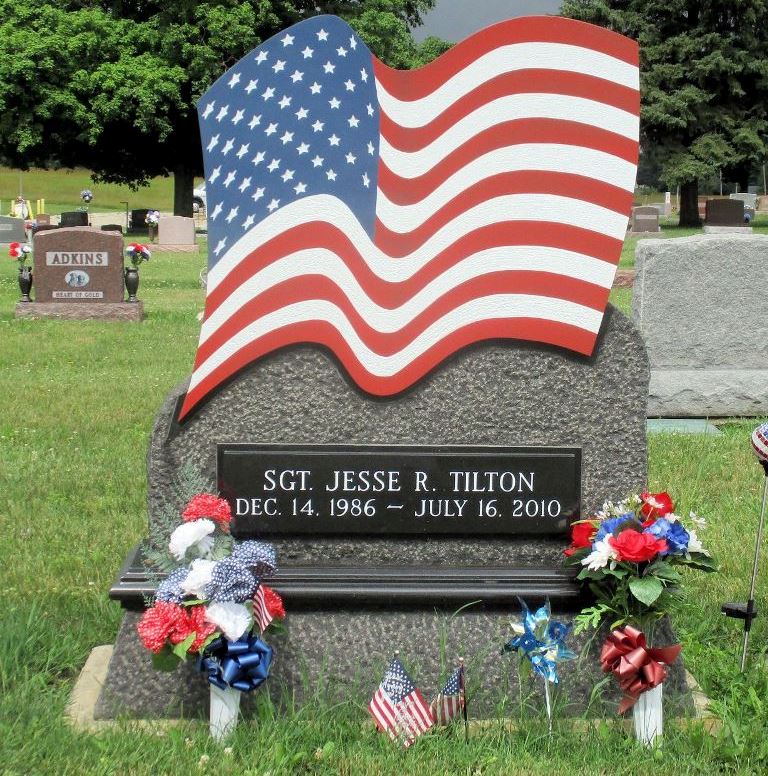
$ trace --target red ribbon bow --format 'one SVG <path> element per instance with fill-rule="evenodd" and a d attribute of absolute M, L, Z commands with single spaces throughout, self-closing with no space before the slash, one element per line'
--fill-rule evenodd
<path fill-rule="evenodd" d="M 602 648 L 600 659 L 603 671 L 614 673 L 617 677 L 624 695 L 617 713 L 622 714 L 634 705 L 642 693 L 659 685 L 665 680 L 668 674 L 665 666 L 674 662 L 682 649 L 680 643 L 660 648 L 647 648 L 645 634 L 632 626 L 626 626 L 611 632 Z"/>

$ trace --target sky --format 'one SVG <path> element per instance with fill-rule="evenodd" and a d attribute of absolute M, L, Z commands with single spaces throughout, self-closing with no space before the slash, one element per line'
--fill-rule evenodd
<path fill-rule="evenodd" d="M 424 25 L 414 30 L 414 37 L 418 42 L 431 35 L 453 42 L 460 41 L 472 33 L 489 25 L 507 18 L 528 15 L 540 15 L 557 13 L 561 4 L 559 0 L 437 0 L 435 7 L 424 18 Z"/>

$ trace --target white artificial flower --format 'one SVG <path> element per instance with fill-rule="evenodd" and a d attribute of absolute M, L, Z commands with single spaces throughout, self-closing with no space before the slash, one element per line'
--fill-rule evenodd
<path fill-rule="evenodd" d="M 581 564 L 587 566 L 589 570 L 595 571 L 604 567 L 612 560 L 616 560 L 617 552 L 609 543 L 607 538 L 598 541 L 594 543 L 592 552 L 580 562 Z"/>
<path fill-rule="evenodd" d="M 181 586 L 185 593 L 195 596 L 196 598 L 201 599 L 205 597 L 205 587 L 211 580 L 213 568 L 216 564 L 215 561 L 204 559 L 195 559 L 192 563 L 189 573 Z"/>
<path fill-rule="evenodd" d="M 706 519 L 699 516 L 693 510 L 689 514 L 690 519 L 701 529 L 706 529 Z"/>
<path fill-rule="evenodd" d="M 215 523 L 207 518 L 197 520 L 184 523 L 176 528 L 171 535 L 169 543 L 169 551 L 178 561 L 183 561 L 185 554 L 190 547 L 196 545 L 201 554 L 207 554 L 213 546 L 213 539 L 210 535 L 215 531 Z"/>
<path fill-rule="evenodd" d="M 251 624 L 251 616 L 247 608 L 241 603 L 229 602 L 215 602 L 206 607 L 205 618 L 223 632 L 226 638 L 232 641 L 236 641 L 247 631 Z"/>
<path fill-rule="evenodd" d="M 676 522 L 680 522 L 680 516 L 677 515 L 673 512 L 669 513 L 667 513 L 664 517 L 668 522 L 672 523 Z"/>
<path fill-rule="evenodd" d="M 688 531 L 689 539 L 687 550 L 687 554 L 694 553 L 700 553 L 710 557 L 710 553 L 706 550 L 705 550 L 697 536 L 696 531 L 692 529 Z"/>

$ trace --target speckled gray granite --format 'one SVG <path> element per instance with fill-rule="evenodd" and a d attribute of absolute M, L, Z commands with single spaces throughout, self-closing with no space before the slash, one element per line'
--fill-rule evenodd
<path fill-rule="evenodd" d="M 633 300 L 633 319 L 640 329 L 646 342 L 651 368 L 648 407 L 649 416 L 672 417 L 758 416 L 768 414 L 768 346 L 765 321 L 768 316 L 768 235 L 707 234 L 669 240 L 660 240 L 638 243 Z"/>
<path fill-rule="evenodd" d="M 468 706 L 471 718 L 484 718 L 504 714 L 504 709 L 519 702 L 518 656 L 500 656 L 500 648 L 512 635 L 509 626 L 510 617 L 517 618 L 519 609 L 515 601 L 507 612 L 467 611 L 449 623 L 450 612 L 375 610 L 289 612 L 284 633 L 267 638 L 277 654 L 267 688 L 276 703 L 299 703 L 314 697 L 330 702 L 350 700 L 366 705 L 376 688 L 394 646 L 400 647 L 403 663 L 428 699 L 440 689 L 456 655 L 465 655 L 467 667 Z M 204 717 L 207 713 L 208 685 L 191 660 L 170 674 L 153 671 L 148 651 L 140 644 L 134 628 L 140 614 L 128 611 L 124 618 L 110 665 L 108 678 L 97 705 L 96 717 L 100 719 L 122 716 L 143 718 L 160 717 Z M 604 676 L 597 661 L 604 634 L 594 638 L 588 647 L 586 635 L 567 640 L 581 658 L 561 664 L 558 696 L 562 715 L 614 716 L 621 694 L 616 681 L 608 682 L 590 706 L 591 691 Z M 690 714 L 691 704 L 682 663 L 678 659 L 664 685 L 665 711 L 669 716 Z M 525 681 L 523 691 L 533 708 L 543 708 L 541 680 Z M 659 645 L 674 643 L 675 637 L 667 625 L 659 628 L 654 642 Z M 242 710 L 248 715 L 252 696 L 247 696 Z M 572 614 L 555 611 L 554 617 L 567 620 Z"/>
<path fill-rule="evenodd" d="M 185 385 L 179 386 L 169 395 L 157 416 L 148 457 L 150 522 L 163 508 L 178 511 L 183 505 L 173 485 L 185 464 L 204 474 L 214 489 L 216 442 L 377 444 L 538 445 L 582 446 L 583 451 L 582 504 L 592 511 L 606 499 L 620 497 L 644 485 L 646 478 L 646 440 L 645 429 L 648 364 L 642 338 L 626 317 L 609 306 L 595 357 L 587 358 L 558 349 L 523 343 L 488 344 L 466 350 L 439 368 L 408 393 L 391 400 L 374 399 L 351 387 L 336 362 L 316 347 L 299 347 L 272 355 L 241 374 L 203 406 L 178 435 L 168 438 L 174 406 Z M 560 561 L 561 542 L 511 543 L 505 540 L 474 539 L 324 539 L 275 541 L 282 565 L 328 563 L 518 565 Z"/>
<path fill-rule="evenodd" d="M 540 445 L 582 446 L 583 453 L 583 505 L 591 511 L 607 498 L 618 498 L 643 487 L 646 480 L 646 405 L 649 370 L 644 344 L 635 326 L 623 315 L 609 306 L 595 355 L 589 358 L 542 346 L 509 342 L 482 344 L 461 352 L 404 395 L 388 400 L 369 398 L 350 385 L 333 359 L 317 348 L 302 346 L 272 355 L 238 375 L 176 433 L 170 433 L 172 414 L 183 385 L 170 394 L 157 415 L 148 457 L 150 521 L 164 509 L 182 507 L 174 486 L 184 465 L 203 473 L 214 488 L 216 442 L 403 444 Z M 318 675 L 330 680 L 339 693 L 371 693 L 390 651 L 398 646 L 427 690 L 438 684 L 440 632 L 452 610 L 389 608 L 385 610 L 325 609 L 292 610 L 288 599 L 288 632 L 275 640 L 280 654 L 271 688 L 300 696 L 314 689 Z M 375 538 L 276 540 L 281 565 L 535 566 L 560 564 L 563 542 L 526 539 L 380 539 Z M 183 702 L 186 712 L 199 711 L 205 688 L 186 668 L 179 677 L 156 676 L 134 633 L 136 614 L 126 613 L 99 708 L 101 715 L 176 713 Z M 473 661 L 477 714 L 490 714 L 504 695 L 501 661 L 495 652 L 507 637 L 508 614 L 490 611 L 466 612 L 455 618 L 448 640 L 448 655 L 462 652 Z M 564 687 L 576 709 L 583 708 L 597 674 L 566 668 Z M 517 601 L 510 601 L 510 612 L 517 611 Z"/>

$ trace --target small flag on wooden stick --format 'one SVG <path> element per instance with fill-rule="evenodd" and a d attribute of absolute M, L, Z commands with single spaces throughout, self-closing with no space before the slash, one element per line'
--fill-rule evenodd
<path fill-rule="evenodd" d="M 442 689 L 432 702 L 431 706 L 435 719 L 435 723 L 439 725 L 449 725 L 465 707 L 464 674 L 463 659 L 459 666 L 453 672 Z"/>
<path fill-rule="evenodd" d="M 399 742 L 403 748 L 409 747 L 418 737 L 435 724 L 433 713 L 426 701 L 407 673 L 396 652 L 386 669 L 383 679 L 369 705 L 368 709 L 380 730 L 387 733 L 392 740 Z"/>

